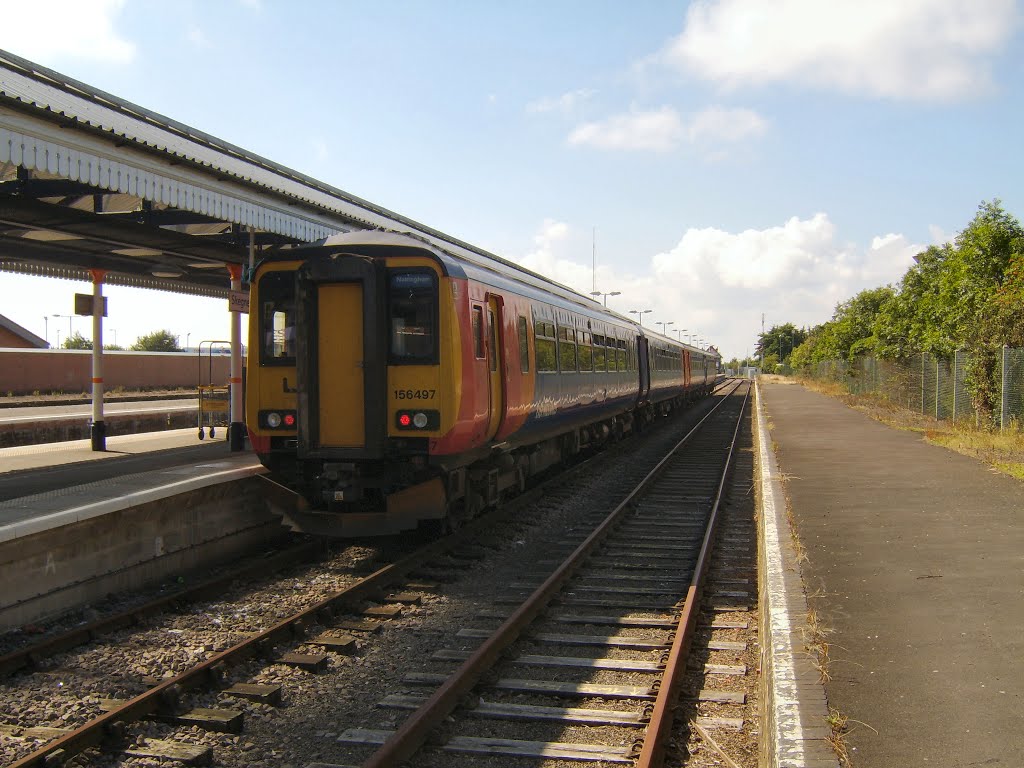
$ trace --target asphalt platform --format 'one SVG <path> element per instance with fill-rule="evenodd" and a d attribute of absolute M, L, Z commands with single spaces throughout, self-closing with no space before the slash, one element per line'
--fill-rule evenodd
<path fill-rule="evenodd" d="M 760 389 L 795 526 L 808 557 L 801 570 L 809 604 L 828 634 L 831 679 L 824 684 L 829 706 L 849 719 L 847 742 L 854 768 L 929 766 L 1005 768 L 1024 766 L 1024 484 L 973 459 L 925 442 L 919 434 L 887 427 L 833 399 L 790 384 L 762 383 Z"/>

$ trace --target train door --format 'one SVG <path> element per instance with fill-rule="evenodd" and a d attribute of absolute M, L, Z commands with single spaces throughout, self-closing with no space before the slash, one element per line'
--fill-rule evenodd
<path fill-rule="evenodd" d="M 487 357 L 489 376 L 489 419 L 485 438 L 491 440 L 499 429 L 504 418 L 505 410 L 504 373 L 505 369 L 503 343 L 503 301 L 501 297 L 488 293 L 487 316 Z"/>
<path fill-rule="evenodd" d="M 638 366 L 639 370 L 639 399 L 642 403 L 647 400 L 649 396 L 650 388 L 649 352 L 648 339 L 645 337 L 637 337 Z"/>
<path fill-rule="evenodd" d="M 358 283 L 326 283 L 318 286 L 318 339 L 319 445 L 334 447 L 362 447 L 365 441 L 364 390 L 363 307 L 362 285 Z"/>

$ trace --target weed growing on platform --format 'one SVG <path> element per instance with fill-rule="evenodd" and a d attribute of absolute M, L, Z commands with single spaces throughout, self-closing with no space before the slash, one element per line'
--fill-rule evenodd
<path fill-rule="evenodd" d="M 849 766 L 850 764 L 849 748 L 846 740 L 848 717 L 839 712 L 837 709 L 830 707 L 828 716 L 826 720 L 831 729 L 831 733 L 828 739 L 842 765 Z"/>

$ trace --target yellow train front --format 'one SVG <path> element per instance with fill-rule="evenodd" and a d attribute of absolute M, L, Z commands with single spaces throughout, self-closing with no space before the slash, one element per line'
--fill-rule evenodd
<path fill-rule="evenodd" d="M 524 487 L 530 478 L 588 447 L 621 435 L 708 390 L 713 378 L 704 374 L 703 352 L 645 332 L 638 325 L 559 285 L 488 254 L 457 247 L 444 248 L 413 235 L 374 231 L 336 235 L 316 246 L 284 250 L 258 265 L 252 278 L 246 414 L 251 444 L 276 481 L 299 495 L 275 504 L 295 530 L 334 536 L 371 535 L 409 530 L 420 524 L 456 524 Z"/>

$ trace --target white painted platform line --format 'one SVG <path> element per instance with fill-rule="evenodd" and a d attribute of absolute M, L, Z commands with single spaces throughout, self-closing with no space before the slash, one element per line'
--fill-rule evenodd
<path fill-rule="evenodd" d="M 756 400 L 759 484 L 761 505 L 764 586 L 762 610 L 766 612 L 767 620 L 763 624 L 769 635 L 766 641 L 772 658 L 767 666 L 771 671 L 765 714 L 768 720 L 764 732 L 771 741 L 769 765 L 781 768 L 820 768 L 826 765 L 840 765 L 831 746 L 822 738 L 827 712 L 823 688 L 820 697 L 807 697 L 806 692 L 806 675 L 801 679 L 800 667 L 807 668 L 807 650 L 794 644 L 794 638 L 800 638 L 808 610 L 800 579 L 786 578 L 787 573 L 799 575 L 786 514 L 786 504 L 777 463 L 773 452 L 759 386 L 755 385 L 757 392 Z M 803 727 L 808 721 L 816 724 L 809 730 Z"/>

